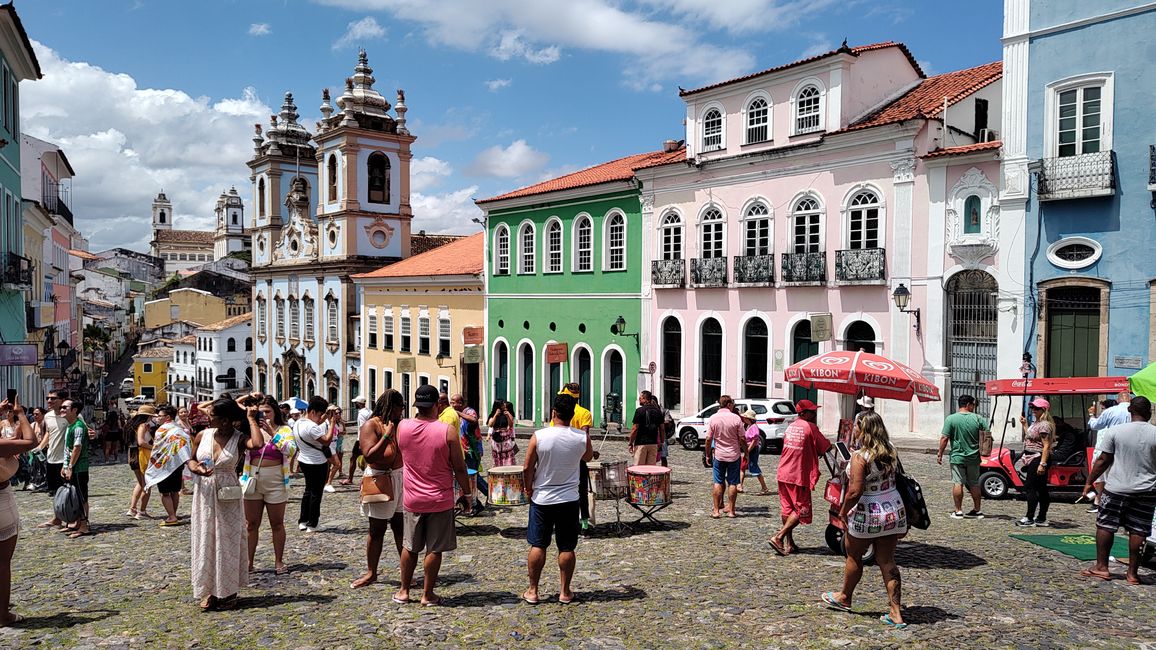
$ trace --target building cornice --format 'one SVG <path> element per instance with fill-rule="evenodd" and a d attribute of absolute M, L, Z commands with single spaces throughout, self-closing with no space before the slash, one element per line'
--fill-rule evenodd
<path fill-rule="evenodd" d="M 639 195 L 633 179 L 610 181 L 582 187 L 546 192 L 520 197 L 490 201 L 477 205 L 488 216 L 497 211 L 512 213 L 517 209 L 522 210 L 561 207 L 579 202 L 588 202 L 594 200 L 610 200 L 621 197 Z"/>
<path fill-rule="evenodd" d="M 428 287 L 438 286 L 475 288 L 481 290 L 484 284 L 480 275 L 469 274 L 455 275 L 418 276 L 371 278 L 352 278 L 354 284 L 368 288 L 400 289 L 413 286 Z"/>
<path fill-rule="evenodd" d="M 1109 12 L 1047 27 L 1038 28 L 1011 34 L 1005 36 L 1000 40 L 1004 45 L 1081 28 L 1092 25 L 1128 17 L 1135 15 L 1152 11 L 1156 11 L 1156 2 L 1148 2 L 1136 6 Z"/>

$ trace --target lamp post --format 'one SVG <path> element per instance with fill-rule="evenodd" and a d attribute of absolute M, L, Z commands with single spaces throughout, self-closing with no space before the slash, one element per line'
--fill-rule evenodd
<path fill-rule="evenodd" d="M 892 293 L 892 298 L 897 308 L 902 313 L 915 315 L 915 327 L 916 336 L 919 337 L 921 333 L 921 313 L 919 308 L 912 309 L 908 309 L 911 298 L 911 293 L 903 283 L 900 283 Z"/>
<path fill-rule="evenodd" d="M 611 326 L 610 329 L 611 334 L 615 336 L 623 336 L 634 337 L 636 344 L 636 346 L 639 345 L 639 333 L 626 333 L 626 322 L 623 316 L 619 315 Z"/>

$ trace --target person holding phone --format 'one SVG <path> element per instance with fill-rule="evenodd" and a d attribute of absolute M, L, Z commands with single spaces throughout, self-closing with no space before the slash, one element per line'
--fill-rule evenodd
<path fill-rule="evenodd" d="M 345 422 L 342 409 L 335 405 L 329 405 L 331 426 L 333 431 L 333 439 L 329 446 L 330 453 L 329 458 L 330 468 L 324 491 L 331 493 L 335 492 L 333 481 L 342 474 L 343 462 L 343 447 Z"/>
<path fill-rule="evenodd" d="M 16 547 L 20 525 L 20 519 L 15 496 L 9 482 L 18 465 L 17 456 L 36 447 L 37 443 L 23 406 L 18 402 L 18 396 L 13 395 L 14 399 L 0 402 L 0 415 L 9 415 L 15 429 L 15 437 L 0 439 L 0 477 L 5 480 L 0 481 L 0 627 L 10 626 L 23 620 L 22 616 L 11 612 L 11 561 Z"/>
<path fill-rule="evenodd" d="M 244 495 L 244 507 L 248 530 L 248 554 L 249 572 L 254 571 L 254 559 L 263 511 L 267 513 L 275 555 L 275 575 L 282 575 L 289 572 L 283 560 L 286 536 L 284 522 L 290 477 L 289 464 L 297 449 L 292 430 L 286 423 L 275 399 L 271 397 L 265 397 L 256 410 L 255 421 L 265 444 L 259 449 L 250 450 L 247 454 L 241 481 L 255 481 L 255 485 L 247 489 Z"/>
<path fill-rule="evenodd" d="M 292 430 L 298 446 L 297 462 L 305 481 L 298 524 L 300 530 L 311 534 L 318 529 L 322 497 L 329 473 L 331 452 L 330 447 L 334 437 L 333 423 L 337 412 L 330 410 L 328 400 L 319 396 L 312 396 L 309 401 L 306 413 L 297 421 Z"/>

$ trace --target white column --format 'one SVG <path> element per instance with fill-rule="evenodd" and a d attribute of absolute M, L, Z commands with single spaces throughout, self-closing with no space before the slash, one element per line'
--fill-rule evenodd
<path fill-rule="evenodd" d="M 944 401 L 916 405 L 915 430 L 933 440 L 937 436 L 948 409 L 947 379 L 948 375 L 945 360 L 946 311 L 942 277 L 944 270 L 944 250 L 946 238 L 946 185 L 947 167 L 941 166 L 927 169 L 928 195 L 928 266 L 926 270 L 926 308 L 923 314 L 924 360 L 923 375 L 936 384 Z"/>
<path fill-rule="evenodd" d="M 916 164 L 915 158 L 905 158 L 890 163 L 894 174 L 893 180 L 894 204 L 891 214 L 892 230 L 892 250 L 889 255 L 891 262 L 891 285 L 889 293 L 901 282 L 911 288 L 911 264 L 914 172 Z M 910 347 L 914 323 L 914 315 L 902 314 L 892 309 L 890 318 L 891 328 L 889 347 L 893 359 L 902 363 L 908 363 L 910 356 Z M 918 304 L 912 303 L 911 308 L 915 308 Z"/>
<path fill-rule="evenodd" d="M 656 393 L 657 388 L 654 374 L 649 372 L 649 364 L 657 360 L 657 350 L 654 345 L 654 341 L 662 339 L 657 335 L 653 336 L 653 295 L 651 266 L 654 250 L 652 243 L 654 239 L 651 234 L 656 232 L 654 220 L 654 196 L 652 191 L 642 193 L 641 202 L 641 220 L 638 241 L 641 268 L 640 323 L 638 323 L 640 364 L 638 371 L 638 390 L 646 389 Z"/>

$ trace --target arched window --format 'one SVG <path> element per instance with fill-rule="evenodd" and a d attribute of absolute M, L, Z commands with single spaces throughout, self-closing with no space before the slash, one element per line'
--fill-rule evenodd
<path fill-rule="evenodd" d="M 510 235 L 509 230 L 505 225 L 501 225 L 496 229 L 495 238 L 495 248 L 494 275 L 508 275 L 510 271 Z"/>
<path fill-rule="evenodd" d="M 337 301 L 330 298 L 327 302 L 327 339 L 331 342 L 338 342 L 339 338 L 339 313 Z"/>
<path fill-rule="evenodd" d="M 337 158 L 335 154 L 330 154 L 328 159 L 326 172 L 327 174 L 327 198 L 328 202 L 335 202 L 338 198 L 338 185 Z"/>
<path fill-rule="evenodd" d="M 277 336 L 285 336 L 285 304 L 283 299 L 279 297 L 275 298 L 276 304 L 275 308 L 276 312 L 276 317 L 275 330 Z"/>
<path fill-rule="evenodd" d="M 818 87 L 811 85 L 807 85 L 796 95 L 795 108 L 795 133 L 800 134 L 816 131 L 822 129 L 821 102 L 821 93 Z"/>
<path fill-rule="evenodd" d="M 535 274 L 536 267 L 535 227 L 530 223 L 526 223 L 521 228 L 519 234 L 519 274 Z"/>
<path fill-rule="evenodd" d="M 251 352 L 253 348 L 253 341 L 252 337 L 246 337 L 245 344 L 245 352 Z"/>
<path fill-rule="evenodd" d="M 258 216 L 263 217 L 267 215 L 267 210 L 266 187 L 265 180 L 263 177 L 258 180 L 257 188 Z"/>
<path fill-rule="evenodd" d="M 229 337 L 226 342 L 226 352 L 236 352 L 236 342 L 233 337 Z"/>
<path fill-rule="evenodd" d="M 546 238 L 548 259 L 546 273 L 560 273 L 563 269 L 563 250 L 562 227 L 561 222 L 556 219 L 552 219 L 547 223 Z"/>
<path fill-rule="evenodd" d="M 294 297 L 290 297 L 289 302 L 289 338 L 294 339 L 300 338 L 300 305 L 298 300 Z"/>
<path fill-rule="evenodd" d="M 256 301 L 256 305 L 257 331 L 258 337 L 262 337 L 266 336 L 267 315 L 267 308 L 265 296 L 259 294 Z"/>
<path fill-rule="evenodd" d="M 307 296 L 303 299 L 304 311 L 304 338 L 308 341 L 313 341 L 315 336 L 314 319 L 314 302 L 311 297 Z"/>
<path fill-rule="evenodd" d="M 821 213 L 818 201 L 812 197 L 804 197 L 797 201 L 792 212 L 792 252 L 796 254 L 805 253 L 820 252 L 822 243 L 821 236 Z"/>
<path fill-rule="evenodd" d="M 703 135 L 702 148 L 704 152 L 717 150 L 722 148 L 723 144 L 723 119 L 721 111 L 715 108 L 711 108 L 703 115 L 702 122 Z"/>
<path fill-rule="evenodd" d="M 718 320 L 714 318 L 707 318 L 701 326 L 700 359 L 701 400 L 700 408 L 716 403 L 722 392 L 723 338 L 722 328 Z"/>
<path fill-rule="evenodd" d="M 769 108 L 767 100 L 762 97 L 756 97 L 746 106 L 746 144 L 764 142 L 770 139 L 769 124 Z"/>
<path fill-rule="evenodd" d="M 983 228 L 981 206 L 981 201 L 979 196 L 972 194 L 965 199 L 964 206 L 963 232 L 966 234 L 978 234 L 982 232 Z"/>
<path fill-rule="evenodd" d="M 756 317 L 749 320 L 744 329 L 743 352 L 743 395 L 748 398 L 765 398 L 767 393 L 768 378 L 767 374 L 768 360 L 768 328 L 766 323 L 762 318 Z"/>
<path fill-rule="evenodd" d="M 390 182 L 390 162 L 388 157 L 380 152 L 373 152 L 368 158 L 367 164 L 368 184 L 368 203 L 389 204 L 391 187 Z"/>
<path fill-rule="evenodd" d="M 166 223 L 166 213 L 164 210 L 160 210 L 159 213 L 159 217 L 158 221 L 162 224 Z"/>
<path fill-rule="evenodd" d="M 879 199 L 874 192 L 866 190 L 860 192 L 854 196 L 850 204 L 848 230 L 848 248 L 853 249 L 879 248 L 880 207 Z"/>
<path fill-rule="evenodd" d="M 626 231 L 624 215 L 616 212 L 608 217 L 606 243 L 605 268 L 611 271 L 622 270 L 626 269 L 625 246 Z"/>
<path fill-rule="evenodd" d="M 701 232 L 701 258 L 719 258 L 725 256 L 725 225 L 721 211 L 715 208 L 710 208 L 702 215 Z"/>
<path fill-rule="evenodd" d="M 772 238 L 771 220 L 767 206 L 760 202 L 755 202 L 747 209 L 744 222 L 744 255 L 749 256 L 761 256 L 770 255 L 772 250 L 771 246 Z"/>
<path fill-rule="evenodd" d="M 508 400 L 508 373 L 509 367 L 508 348 L 504 342 L 498 341 L 495 345 L 494 378 L 494 394 L 496 399 Z"/>
<path fill-rule="evenodd" d="M 585 272 L 592 270 L 592 222 L 589 216 L 583 215 L 579 217 L 575 226 L 575 258 L 574 271 Z"/>
<path fill-rule="evenodd" d="M 675 410 L 681 409 L 682 339 L 681 325 L 675 317 L 668 317 L 662 323 L 662 377 L 662 403 L 665 408 Z"/>
<path fill-rule="evenodd" d="M 662 243 L 661 258 L 665 260 L 677 260 L 683 258 L 683 227 L 680 215 L 676 212 L 672 211 L 665 214 L 661 223 L 661 239 Z"/>

